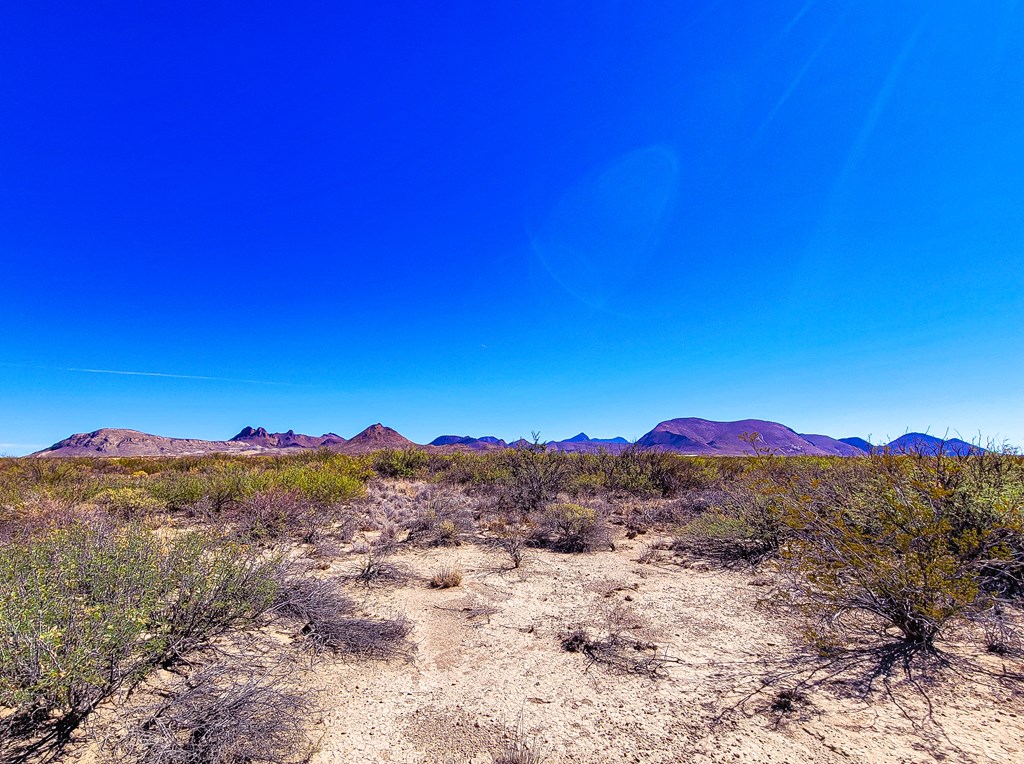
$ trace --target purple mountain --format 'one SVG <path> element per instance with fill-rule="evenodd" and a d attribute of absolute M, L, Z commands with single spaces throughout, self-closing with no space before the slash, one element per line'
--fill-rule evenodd
<path fill-rule="evenodd" d="M 728 422 L 719 422 L 696 418 L 680 418 L 662 422 L 636 442 L 639 447 L 657 449 L 695 455 L 750 455 L 755 451 L 741 436 L 757 433 L 759 446 L 779 455 L 826 455 L 835 453 L 834 447 L 823 448 L 781 424 L 771 421 L 751 419 Z"/>
<path fill-rule="evenodd" d="M 908 433 L 888 443 L 886 448 L 896 453 L 916 453 L 933 456 L 940 453 L 951 456 L 959 456 L 982 453 L 985 449 L 958 438 L 945 439 L 923 433 Z"/>

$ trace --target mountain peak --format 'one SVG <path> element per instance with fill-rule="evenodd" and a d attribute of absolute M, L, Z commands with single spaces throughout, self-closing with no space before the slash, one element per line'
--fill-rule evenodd
<path fill-rule="evenodd" d="M 230 441 L 242 441 L 267 438 L 269 434 L 265 428 L 261 427 L 254 428 L 250 426 L 246 426 L 235 436 Z"/>

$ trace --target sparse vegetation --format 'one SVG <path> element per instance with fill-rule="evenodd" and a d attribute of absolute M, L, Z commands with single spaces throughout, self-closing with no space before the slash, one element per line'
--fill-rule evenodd
<path fill-rule="evenodd" d="M 236 745 L 247 760 L 291 764 L 311 751 L 303 720 L 310 703 L 277 673 L 205 667 L 210 648 L 273 630 L 280 637 L 275 662 L 285 664 L 303 650 L 307 659 L 387 659 L 409 653 L 412 625 L 403 615 L 381 617 L 372 601 L 396 592 L 351 586 L 424 580 L 435 589 L 459 587 L 465 574 L 455 566 L 412 574 L 418 549 L 461 545 L 460 560 L 472 559 L 474 544 L 501 550 L 507 568 L 519 568 L 528 552 L 541 558 L 537 575 L 545 576 L 553 553 L 600 553 L 643 536 L 631 560 L 696 562 L 748 571 L 772 617 L 798 624 L 817 660 L 811 670 L 876 661 L 871 677 L 899 668 L 930 679 L 941 676 L 950 644 L 970 644 L 980 658 L 1005 662 L 997 682 L 1017 682 L 1024 641 L 1024 459 L 1009 453 L 872 454 L 850 459 L 815 457 L 690 458 L 626 448 L 621 454 L 550 453 L 536 441 L 509 451 L 445 454 L 395 450 L 358 458 L 318 451 L 278 457 L 211 456 L 170 459 L 0 460 L 0 630 L 9 637 L 0 641 L 0 730 L 15 762 L 55 756 L 100 708 L 123 702 L 132 739 L 111 737 L 111 757 L 124 762 L 213 761 Z M 614 674 L 665 677 L 675 661 L 620 609 L 618 617 L 570 628 L 561 635 L 561 647 Z M 813 685 L 790 671 L 787 682 L 766 683 L 762 710 L 783 717 L 812 705 Z M 434 606 L 466 614 L 478 629 L 501 608 L 475 602 Z M 540 749 L 514 737 L 496 761 L 542 761 Z M 530 578 L 525 573 L 500 585 L 514 588 Z M 957 665 L 957 677 L 971 677 L 973 669 Z M 640 596 L 631 583 L 623 601 Z"/>
<path fill-rule="evenodd" d="M 543 764 L 549 760 L 549 753 L 536 734 L 527 733 L 522 712 L 520 713 L 515 726 L 507 731 L 497 753 L 492 756 L 492 764 Z"/>

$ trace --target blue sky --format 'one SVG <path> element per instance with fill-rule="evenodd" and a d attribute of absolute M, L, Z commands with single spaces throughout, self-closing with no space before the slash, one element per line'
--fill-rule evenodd
<path fill-rule="evenodd" d="M 349 435 L 380 420 L 421 442 L 442 434 L 639 436 L 666 417 L 768 418 L 805 432 L 882 437 L 923 429 L 1024 441 L 1024 8 L 1018 0 L 976 2 L 807 0 L 621 3 L 592 1 L 502 4 L 170 3 L 16 4 L 0 26 L 0 452 L 23 453 L 73 433 L 113 425 L 176 436 L 227 438 L 245 425 Z"/>

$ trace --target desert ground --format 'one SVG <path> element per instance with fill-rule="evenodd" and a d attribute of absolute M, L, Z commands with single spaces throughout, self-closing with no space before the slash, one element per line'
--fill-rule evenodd
<path fill-rule="evenodd" d="M 924 650 L 890 622 L 826 610 L 845 641 L 840 652 L 809 639 L 808 615 L 786 599 L 788 558 L 808 553 L 795 526 L 784 547 L 747 559 L 757 503 L 777 495 L 734 467 L 756 473 L 748 462 L 714 462 L 705 487 L 674 489 L 676 498 L 640 498 L 605 492 L 572 503 L 556 495 L 529 519 L 512 521 L 498 508 L 523 485 L 504 476 L 480 489 L 413 478 L 381 477 L 399 456 L 387 454 L 368 463 L 337 456 L 282 462 L 224 461 L 160 463 L 149 476 L 134 462 L 86 465 L 72 485 L 93 498 L 57 507 L 44 475 L 68 476 L 68 466 L 9 464 L 12 475 L 26 470 L 37 486 L 13 516 L 36 524 L 23 550 L 55 537 L 59 555 L 78 537 L 63 529 L 80 527 L 99 549 L 111 538 L 146 538 L 165 551 L 182 538 L 215 538 L 192 560 L 223 559 L 236 572 L 273 559 L 278 592 L 223 628 L 212 627 L 181 654 L 147 659 L 145 673 L 89 685 L 97 699 L 65 743 L 34 759 L 23 745 L 2 761 L 169 764 L 181 762 L 516 764 L 666 763 L 1011 762 L 1024 760 L 1024 704 L 1019 611 L 972 590 L 966 596 L 937 578 L 925 602 L 968 596 Z M 228 739 L 212 754 L 197 743 L 210 731 L 194 718 L 160 738 L 160 702 L 176 714 L 189 705 L 181 688 L 217 664 L 238 667 L 202 713 L 248 683 L 270 678 L 303 700 L 283 711 L 270 702 L 257 717 L 216 716 Z M 853 476 L 860 486 L 889 466 L 916 480 L 929 462 L 879 458 L 869 462 L 801 462 L 798 473 Z M 518 465 L 591 464 L 581 458 L 510 452 L 472 461 L 481 476 L 493 465 Z M 268 729 L 279 714 L 295 721 L 265 757 L 230 753 Z M 212 508 L 225 475 L 241 475 L 260 488 L 238 489 L 236 504 Z M 586 535 L 568 545 L 550 518 L 586 522 Z M 870 564 L 906 573 L 879 538 Z M 317 504 L 327 475 L 336 475 L 341 504 Z M 825 575 L 801 556 L 800 579 L 822 590 Z M 2 654 L 10 679 L 38 687 L 38 672 L 24 678 Z M 294 605 L 296 591 L 321 591 L 319 605 Z M 985 521 L 1001 533 L 1017 532 L 1008 515 Z M 674 458 L 668 463 L 692 478 L 700 464 Z M 63 645 L 44 630 L 32 642 L 59 651 Z M 291 494 L 265 488 L 270 478 L 296 486 Z M 999 612 L 1002 637 L 980 631 Z M 460 456 L 443 462 L 451 477 L 465 466 Z M 144 630 L 131 637 L 144 651 L 150 635 Z M 89 475 L 123 487 L 99 489 Z M 853 560 L 843 577 L 864 576 Z M 19 610 L 0 602 L 16 626 Z M 164 589 L 163 599 L 179 597 L 182 589 Z M 82 637 L 84 627 L 72 624 L 68 636 Z M 865 587 L 889 586 L 867 576 Z M 6 690 L 17 703 L 35 702 Z M 181 504 L 187 488 L 196 504 Z M 1002 539 L 987 554 L 1007 549 Z M 58 520 L 39 516 L 47 506 Z"/>
<path fill-rule="evenodd" d="M 359 543 L 314 558 L 317 577 L 342 580 L 362 611 L 385 617 L 403 613 L 413 626 L 402 654 L 384 660 L 323 656 L 312 659 L 286 649 L 302 639 L 275 626 L 263 638 L 286 650 L 277 657 L 314 698 L 315 711 L 305 720 L 316 745 L 313 763 L 490 764 L 507 741 L 520 739 L 549 764 L 579 764 L 595 762 L 821 764 L 860 762 L 1015 762 L 1024 757 L 1024 696 L 1010 688 L 951 673 L 925 685 L 896 673 L 864 692 L 861 673 L 806 687 L 788 704 L 779 699 L 809 673 L 796 622 L 761 601 L 770 581 L 755 568 L 729 568 L 645 553 L 658 534 L 625 538 L 621 529 L 612 538 L 613 548 L 575 555 L 531 548 L 515 570 L 492 548 L 472 541 L 444 547 L 405 546 L 392 558 L 398 577 L 368 585 L 347 578 L 358 568 Z M 626 651 L 655 662 L 634 667 L 607 664 L 563 647 L 564 637 L 580 626 L 597 636 L 622 632 Z M 434 571 L 447 567 L 463 571 L 461 585 L 437 590 L 427 584 Z M 88 764 L 105 759 L 92 744 L 79 749 L 73 758 Z M 414 496 L 424 487 L 402 483 L 392 490 Z M 257 641 L 253 660 L 266 662 L 267 646 Z"/>
<path fill-rule="evenodd" d="M 742 701 L 782 659 L 800 650 L 789 623 L 757 606 L 763 588 L 755 573 L 637 562 L 644 545 L 639 539 L 617 541 L 615 550 L 579 555 L 532 551 L 519 571 L 501 570 L 493 552 L 469 545 L 416 552 L 398 558 L 412 577 L 404 584 L 362 591 L 369 612 L 407 614 L 415 625 L 409 659 L 375 663 L 347 661 L 322 663 L 307 675 L 322 701 L 323 717 L 314 720 L 323 743 L 318 762 L 490 762 L 495 745 L 519 719 L 553 762 L 751 762 L 801 764 L 809 762 L 1014 762 L 1024 755 L 1024 697 L 954 678 L 924 689 L 894 678 L 891 698 L 881 689 L 862 699 L 839 686 L 818 688 L 788 714 L 773 710 L 776 695 L 771 689 Z M 561 648 L 561 636 L 579 624 L 606 631 L 609 621 L 629 624 L 631 634 L 670 658 L 661 677 L 622 673 Z M 424 584 L 432 571 L 446 564 L 466 571 L 461 587 L 434 591 Z M 337 561 L 325 575 L 345 571 L 344 561 Z"/>

